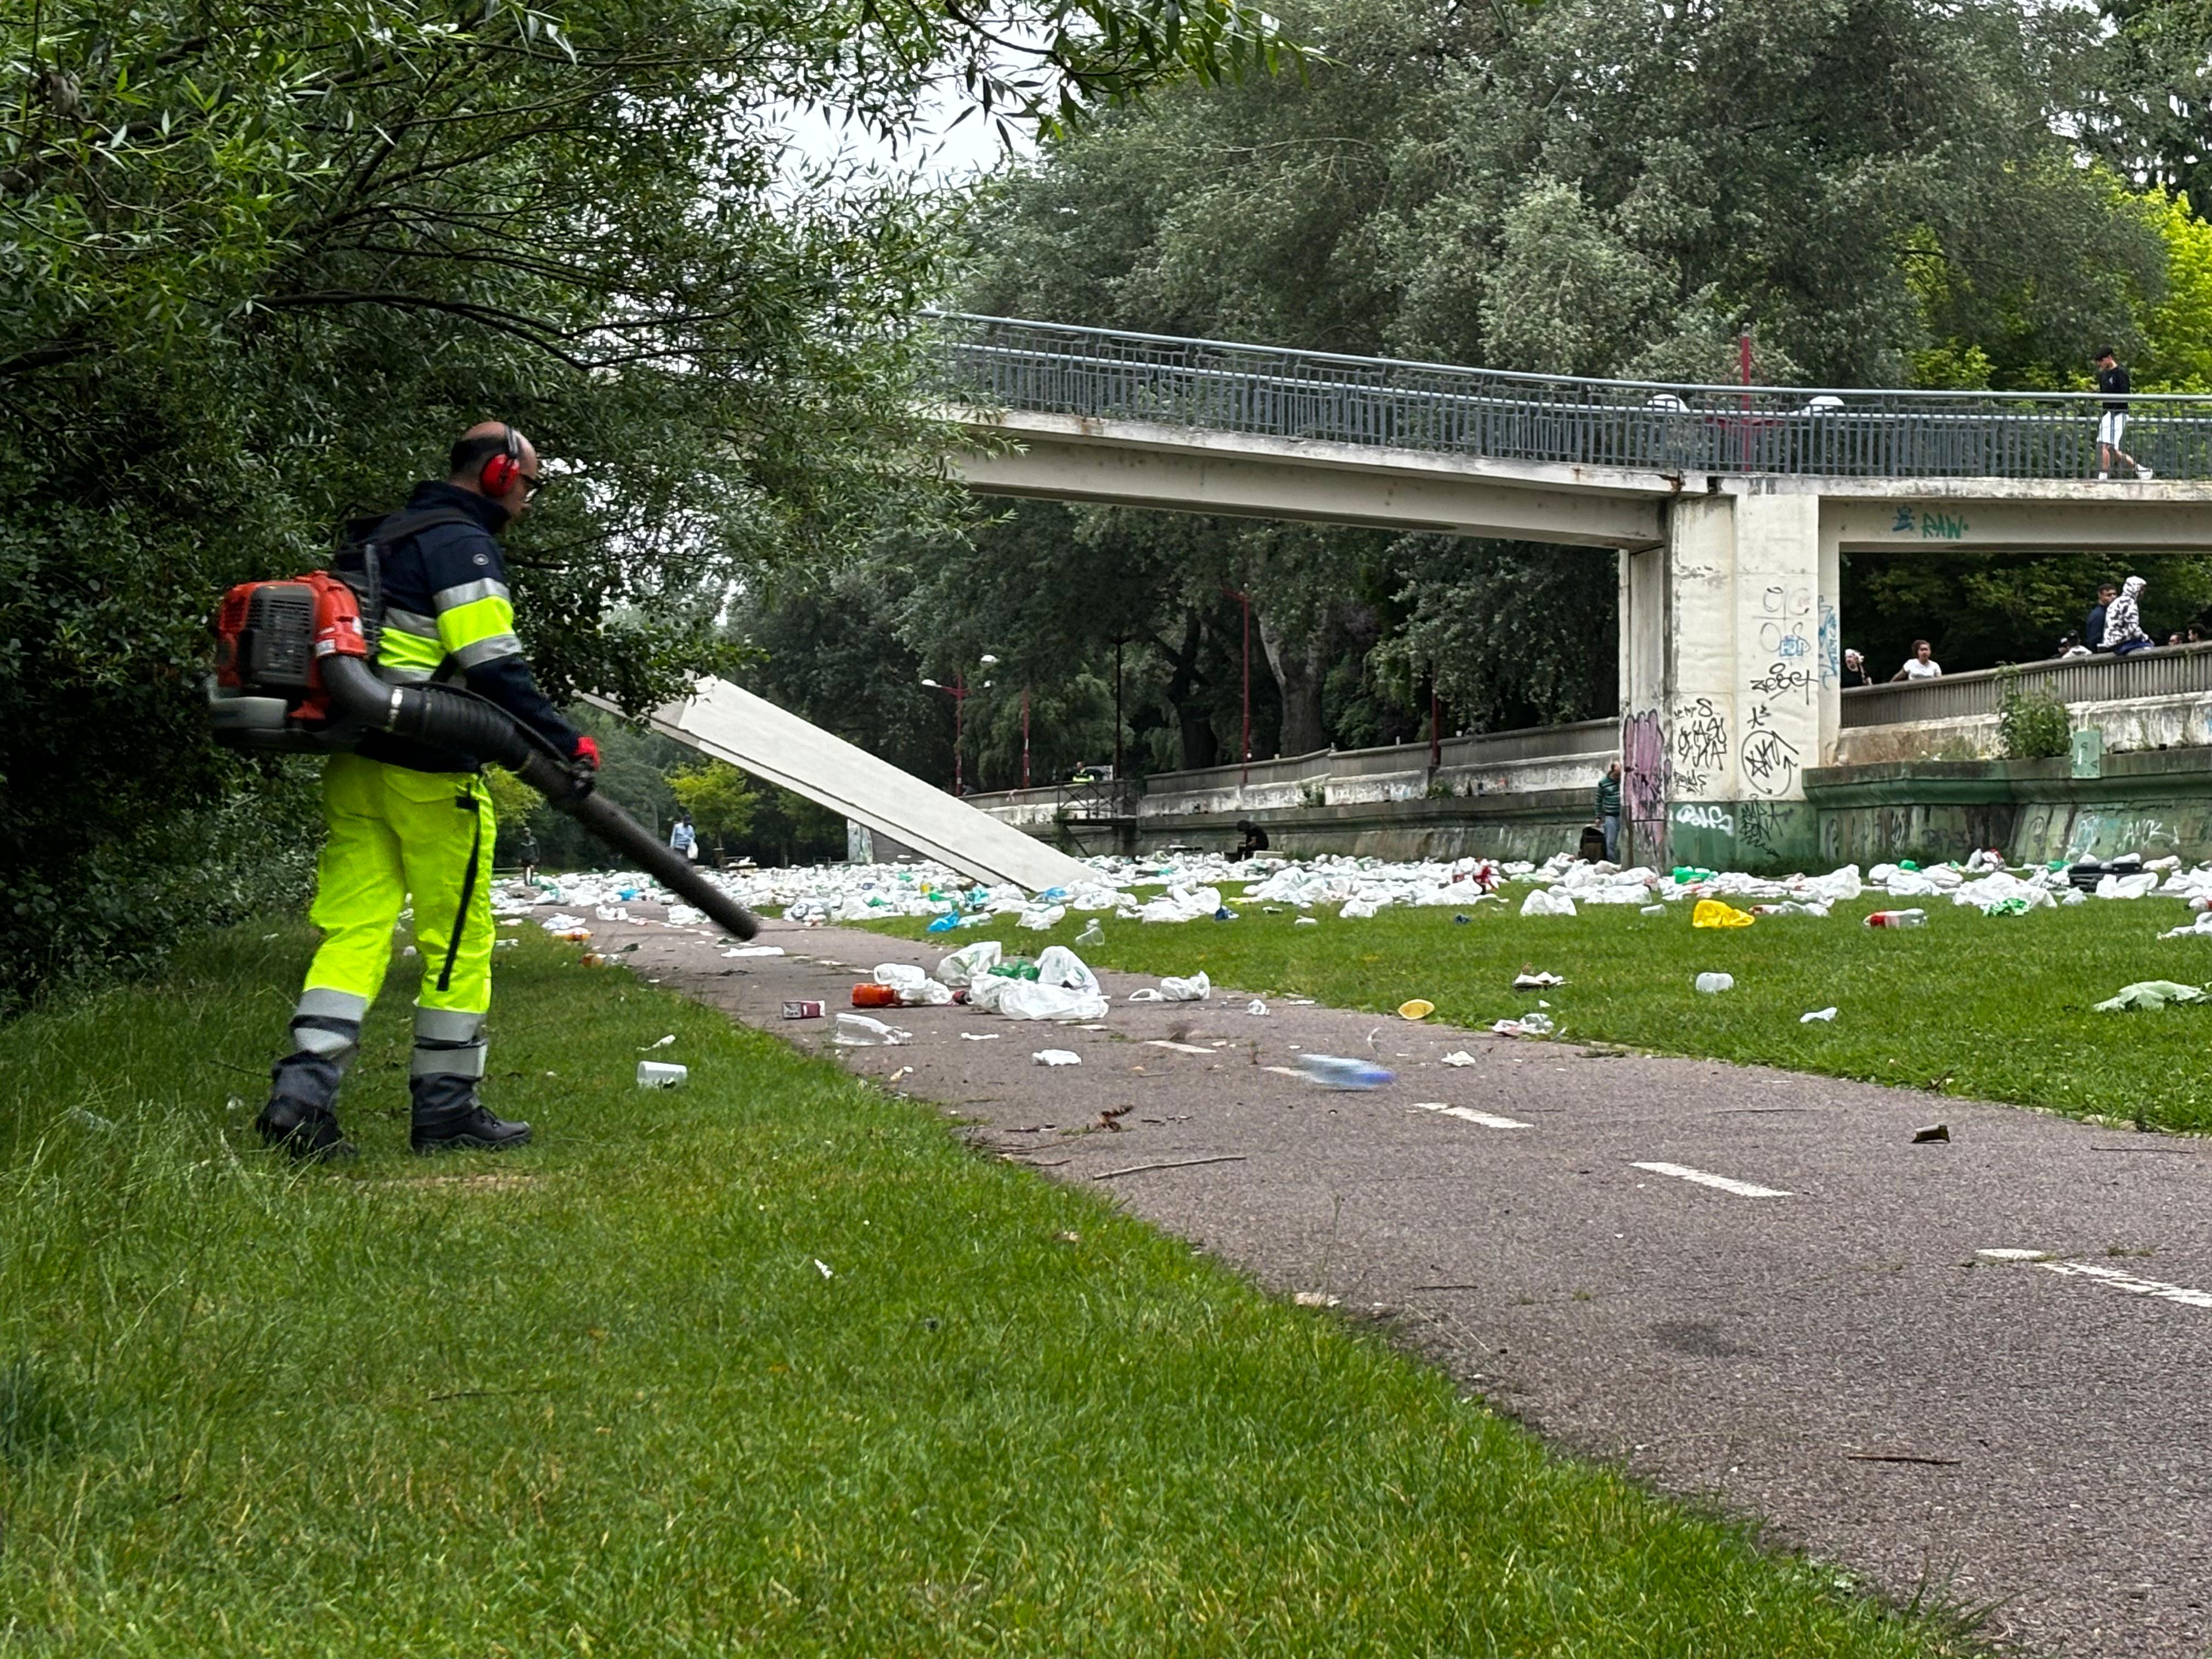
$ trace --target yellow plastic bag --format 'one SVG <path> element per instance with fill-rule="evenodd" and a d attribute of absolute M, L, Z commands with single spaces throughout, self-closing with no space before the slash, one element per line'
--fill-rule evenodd
<path fill-rule="evenodd" d="M 1705 899 L 1698 902 L 1693 912 L 1692 927 L 1700 928 L 1720 928 L 1753 926 L 1756 917 L 1718 900 Z"/>

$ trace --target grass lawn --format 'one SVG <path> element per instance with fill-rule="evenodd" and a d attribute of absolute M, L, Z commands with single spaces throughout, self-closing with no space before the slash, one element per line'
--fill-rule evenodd
<path fill-rule="evenodd" d="M 1608 1473 L 1557 1457 L 1370 1334 L 1276 1300 L 1092 1197 L 963 1152 L 935 1115 L 524 930 L 524 948 L 501 956 L 491 1099 L 538 1124 L 540 1145 L 500 1159 L 417 1160 L 404 1152 L 403 1006 L 387 997 L 353 1081 L 346 1121 L 366 1155 L 349 1170 L 292 1174 L 249 1145 L 261 1067 L 279 1041 L 307 936 L 237 930 L 193 952 L 171 978 L 0 1026 L 0 1641 L 9 1655 L 1176 1654 L 1896 1656 L 1954 1651 L 1956 1635 L 1847 1595 L 1832 1569 L 1755 1552 L 1740 1533 L 1650 1498 Z M 641 1049 L 672 1031 L 690 1089 L 645 1094 L 630 1081 Z M 1274 931 L 1252 923 L 1160 937 L 1155 950 L 1264 951 Z M 1411 930 L 1396 918 L 1362 933 L 1375 970 Z M 1556 935 L 1626 946 L 1610 919 Z M 1445 915 L 1420 931 L 1468 960 Z"/>
<path fill-rule="evenodd" d="M 2212 979 L 2212 938 L 2160 940 L 2159 933 L 2192 920 L 2179 900 L 2100 901 L 1996 919 L 1944 900 L 1862 899 L 1826 919 L 1777 915 L 1737 930 L 1693 930 L 1688 902 L 1648 918 L 1632 906 L 1587 906 L 1574 919 L 1519 916 L 1526 884 L 1510 884 L 1505 900 L 1463 910 L 1394 908 L 1352 922 L 1320 909 L 1315 927 L 1223 893 L 1239 921 L 1151 925 L 1100 918 L 1108 942 L 1078 952 L 1097 967 L 1183 975 L 1204 969 L 1218 986 L 1314 997 L 1334 1006 L 1385 1011 L 1416 996 L 1435 1003 L 1438 1020 L 1481 1027 L 1548 1000 L 1563 1038 L 1620 1042 L 1649 1050 L 1760 1063 L 2192 1131 L 2212 1130 L 2212 1005 L 2118 1015 L 2090 1012 L 2127 982 L 2156 978 L 2199 984 Z M 1072 940 L 1090 917 L 1073 915 L 1048 933 L 1021 932 L 1009 916 L 945 937 L 955 944 L 992 936 L 1025 953 Z M 1903 931 L 1866 929 L 1859 921 L 1870 910 L 1912 905 L 1929 912 L 1925 927 Z M 1522 969 L 1564 975 L 1565 987 L 1531 995 L 1509 988 Z M 1736 987 L 1720 996 L 1694 994 L 1691 981 L 1705 969 L 1732 973 Z M 1834 1005 L 1833 1023 L 1800 1024 L 1799 1015 Z M 921 922 L 883 923 L 882 930 L 915 937 Z"/>

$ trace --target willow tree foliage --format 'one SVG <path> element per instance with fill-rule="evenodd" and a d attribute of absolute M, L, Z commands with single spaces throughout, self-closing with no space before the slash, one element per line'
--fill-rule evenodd
<path fill-rule="evenodd" d="M 40 0 L 0 15 L 0 707 L 1 997 L 76 959 L 159 944 L 216 896 L 248 904 L 276 882 L 264 853 L 298 846 L 296 801 L 277 823 L 285 775 L 216 754 L 199 733 L 205 615 L 225 585 L 312 562 L 347 513 L 392 507 L 469 421 L 504 416 L 528 430 L 550 459 L 556 486 L 510 543 L 525 641 L 550 684 L 644 701 L 727 655 L 714 627 L 733 584 L 763 567 L 843 558 L 884 523 L 931 524 L 946 512 L 911 397 L 910 315 L 939 287 L 950 208 L 890 179 L 795 156 L 782 136 L 794 111 L 820 110 L 894 134 L 933 87 L 966 100 L 980 117 L 1059 129 L 1177 73 L 1206 82 L 1273 62 L 1279 47 L 1266 20 L 1226 0 L 1018 0 L 979 9 L 916 0 L 582 0 L 540 9 L 496 0 Z"/>

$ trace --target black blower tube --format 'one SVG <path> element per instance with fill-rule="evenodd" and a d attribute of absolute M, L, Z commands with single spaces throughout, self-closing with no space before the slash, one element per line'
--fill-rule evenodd
<path fill-rule="evenodd" d="M 349 721 L 477 757 L 512 770 L 607 846 L 702 912 L 718 927 L 738 939 L 750 939 L 758 929 L 757 918 L 705 878 L 697 867 L 576 776 L 538 740 L 499 707 L 465 691 L 436 684 L 393 686 L 384 683 L 362 659 L 334 654 L 319 659 L 322 679 L 339 714 Z"/>

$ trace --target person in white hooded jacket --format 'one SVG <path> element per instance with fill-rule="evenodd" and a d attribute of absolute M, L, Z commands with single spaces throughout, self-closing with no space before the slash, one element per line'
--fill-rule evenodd
<path fill-rule="evenodd" d="M 2139 599 L 2147 584 L 2142 577 L 2131 576 L 2125 580 L 2121 593 L 2107 606 L 2104 637 L 2100 643 L 2104 650 L 2123 654 L 2151 647 L 2154 642 L 2142 627 Z"/>

